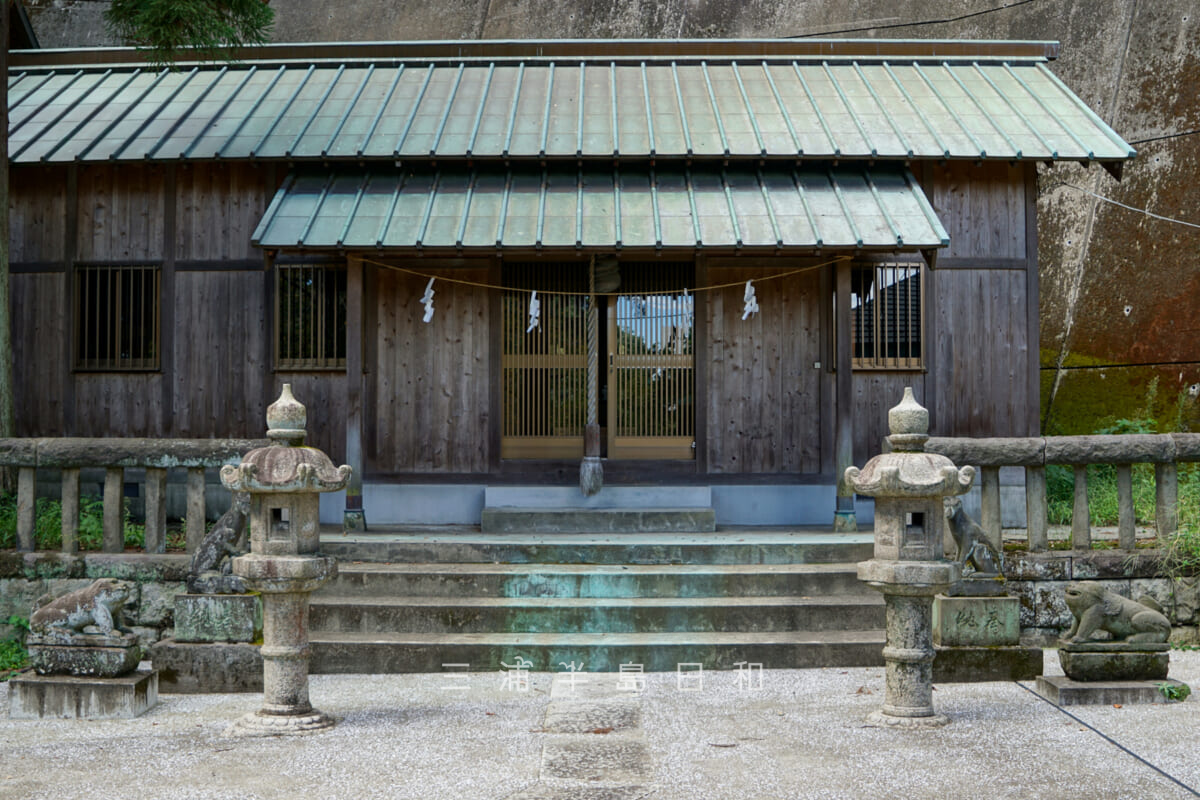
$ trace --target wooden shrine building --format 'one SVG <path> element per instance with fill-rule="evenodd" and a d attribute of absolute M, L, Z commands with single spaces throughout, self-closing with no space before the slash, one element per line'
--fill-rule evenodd
<path fill-rule="evenodd" d="M 130 50 L 14 51 L 9 74 L 12 299 L 19 436 L 259 436 L 266 406 L 286 381 L 307 406 L 314 443 L 355 468 L 364 492 L 345 501 L 372 523 L 478 523 L 484 506 L 533 504 L 711 505 L 719 523 L 830 523 L 837 505 L 835 475 L 879 450 L 888 408 L 912 385 L 938 435 L 1026 436 L 1038 430 L 1038 284 L 1035 164 L 1063 160 L 1102 165 L 1115 175 L 1135 152 L 1050 72 L 1058 45 L 1044 42 L 747 40 L 743 41 L 537 41 L 267 46 L 243 52 L 237 61 L 154 70 Z M 606 489 L 586 499 L 578 486 L 589 416 L 596 427 Z"/>

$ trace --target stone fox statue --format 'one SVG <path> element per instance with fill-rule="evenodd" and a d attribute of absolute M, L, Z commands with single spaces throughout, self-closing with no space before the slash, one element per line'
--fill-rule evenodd
<path fill-rule="evenodd" d="M 1170 623 L 1152 598 L 1144 597 L 1136 602 L 1106 589 L 1097 582 L 1071 582 L 1065 589 L 1065 601 L 1075 619 L 1063 640 L 1075 643 L 1106 640 L 1095 636 L 1099 631 L 1109 632 L 1112 641 L 1163 643 L 1168 640 L 1171 630 Z"/>
<path fill-rule="evenodd" d="M 243 553 L 239 546 L 243 539 L 250 506 L 250 495 L 243 492 L 235 492 L 230 509 L 218 519 L 196 550 L 191 560 L 186 583 L 189 592 L 209 594 L 245 593 L 244 584 L 239 577 L 231 575 L 231 559 Z"/>
<path fill-rule="evenodd" d="M 981 575 L 999 575 L 1002 567 L 1002 557 L 988 540 L 982 528 L 964 512 L 960 498 L 954 497 L 944 499 L 945 516 L 957 547 L 956 560 L 962 568 L 969 564 Z"/>
<path fill-rule="evenodd" d="M 106 578 L 94 581 L 91 585 L 56 598 L 46 595 L 37 600 L 30 621 L 30 633 L 45 636 L 70 636 L 92 633 L 110 634 L 127 632 L 123 625 L 122 608 L 132 595 L 133 586 L 128 582 Z"/>

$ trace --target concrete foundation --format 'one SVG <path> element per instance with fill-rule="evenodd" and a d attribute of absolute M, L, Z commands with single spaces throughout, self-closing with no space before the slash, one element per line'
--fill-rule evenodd
<path fill-rule="evenodd" d="M 9 700 L 9 718 L 14 719 L 130 719 L 139 716 L 157 704 L 158 696 L 158 674 L 154 670 L 137 672 L 117 678 L 100 678 L 65 676 L 47 676 L 25 673 L 10 679 Z"/>

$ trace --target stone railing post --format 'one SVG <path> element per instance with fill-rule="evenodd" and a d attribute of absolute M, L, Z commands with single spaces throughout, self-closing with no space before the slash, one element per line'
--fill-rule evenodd
<path fill-rule="evenodd" d="M 1030 552 L 1043 552 L 1048 550 L 1048 518 L 1046 488 L 1046 475 L 1044 466 L 1026 466 L 1026 511 L 1028 544 Z"/>
<path fill-rule="evenodd" d="M 1178 478 L 1177 465 L 1172 462 L 1156 464 L 1155 469 L 1156 499 L 1156 527 L 1160 541 L 1164 538 L 1174 535 L 1177 531 L 1178 523 Z"/>
<path fill-rule="evenodd" d="M 1074 481 L 1074 498 L 1071 534 L 1072 549 L 1079 550 L 1086 550 L 1091 549 L 1090 513 L 1088 505 L 1087 484 L 1087 465 L 1073 465 Z"/>
<path fill-rule="evenodd" d="M 103 494 L 103 532 L 102 551 L 108 553 L 118 553 L 124 550 L 124 510 L 123 469 L 119 467 L 106 467 Z"/>
<path fill-rule="evenodd" d="M 1135 516 L 1132 487 L 1132 464 L 1116 464 L 1116 470 L 1118 505 L 1118 543 L 1120 549 L 1132 551 L 1135 547 L 1136 541 Z"/>
<path fill-rule="evenodd" d="M 1000 495 L 1000 468 L 995 466 L 984 466 L 981 470 L 981 517 L 980 524 L 992 545 L 999 553 L 1002 549 L 1001 497 Z"/>
<path fill-rule="evenodd" d="M 166 498 L 167 470 L 162 468 L 147 468 L 145 472 L 145 552 L 150 553 L 164 553 L 166 548 Z"/>
<path fill-rule="evenodd" d="M 203 468 L 189 468 L 187 472 L 186 487 L 186 549 L 188 553 L 195 552 L 205 534 L 206 521 L 205 516 L 205 472 Z"/>
<path fill-rule="evenodd" d="M 35 533 L 36 473 L 33 468 L 23 467 L 18 470 L 17 516 L 16 538 L 17 550 L 28 552 L 35 550 Z"/>
<path fill-rule="evenodd" d="M 79 543 L 78 539 L 80 515 L 80 469 L 67 467 L 62 470 L 61 485 L 62 532 L 61 541 L 61 548 L 64 553 L 75 553 L 79 551 Z"/>

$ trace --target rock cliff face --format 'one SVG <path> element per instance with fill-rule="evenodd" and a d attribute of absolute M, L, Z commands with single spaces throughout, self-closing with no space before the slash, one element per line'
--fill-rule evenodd
<path fill-rule="evenodd" d="M 1169 417 L 1181 397 L 1184 423 L 1200 430 L 1200 228 L 1163 221 L 1099 200 L 1087 191 L 1168 217 L 1200 224 L 1200 47 L 1200 11 L 1193 0 L 1027 0 L 1004 7 L 994 0 L 586 0 L 565 3 L 558 0 L 342 0 L 274 0 L 276 41 L 502 38 L 608 38 L 832 36 L 904 38 L 1052 39 L 1062 41 L 1061 57 L 1052 69 L 1139 152 L 1119 183 L 1102 170 L 1063 165 L 1042 169 L 1039 192 L 1039 254 L 1041 270 L 1041 339 L 1043 428 L 1048 432 L 1090 432 L 1107 417 L 1126 417 L 1144 405 L 1147 385 L 1157 376 L 1160 417 Z M 101 17 L 104 3 L 93 0 L 25 0 L 43 47 L 107 45 Z"/>

